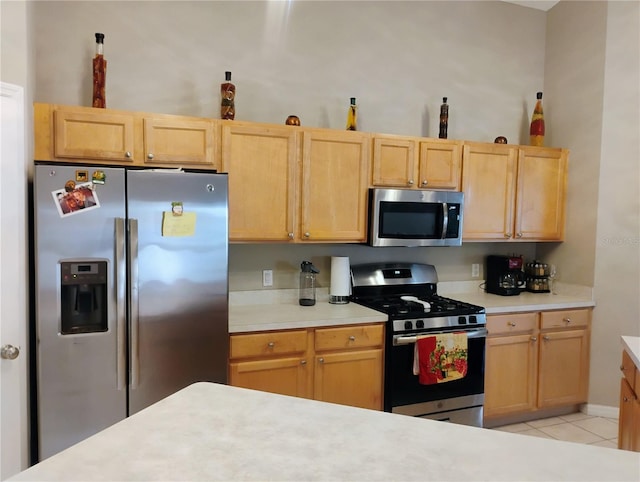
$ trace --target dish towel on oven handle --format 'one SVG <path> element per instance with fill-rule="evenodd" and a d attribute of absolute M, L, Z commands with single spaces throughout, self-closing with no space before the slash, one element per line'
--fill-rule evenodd
<path fill-rule="evenodd" d="M 415 344 L 413 374 L 418 375 L 420 384 L 426 385 L 447 382 L 463 378 L 467 372 L 468 346 L 466 332 L 451 332 L 432 335 L 418 336 Z"/>

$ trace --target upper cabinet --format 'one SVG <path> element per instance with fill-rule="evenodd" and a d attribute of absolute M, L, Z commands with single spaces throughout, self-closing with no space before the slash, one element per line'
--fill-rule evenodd
<path fill-rule="evenodd" d="M 285 126 L 266 126 L 238 123 L 234 122 L 224 122 L 222 129 L 222 171 L 227 172 L 229 176 L 229 233 L 231 241 L 293 241 L 296 235 L 298 222 L 298 200 L 300 169 L 298 138 L 298 129 Z"/>
<path fill-rule="evenodd" d="M 311 242 L 366 242 L 368 190 L 370 171 L 370 135 L 358 132 L 308 129 L 303 131 L 300 240 Z"/>
<path fill-rule="evenodd" d="M 462 142 L 455 141 L 382 135 L 374 135 L 372 163 L 372 186 L 383 187 L 460 190 L 460 183 Z"/>
<path fill-rule="evenodd" d="M 462 189 L 465 194 L 465 217 L 463 231 L 463 241 L 562 241 L 564 236 L 565 193 L 568 157 L 567 151 L 562 149 L 518 146 L 495 144 L 465 143 L 463 150 L 463 164 Z"/>
<path fill-rule="evenodd" d="M 164 165 L 172 165 L 178 167 L 190 166 L 195 167 L 215 167 L 214 149 L 217 137 L 215 133 L 216 124 L 211 120 L 171 116 L 167 117 L 145 116 L 143 120 L 144 132 L 144 160 L 145 164 Z"/>
<path fill-rule="evenodd" d="M 363 243 L 367 240 L 368 190 L 372 187 L 463 191 L 465 195 L 463 241 L 563 241 L 564 233 L 568 151 L 563 149 L 484 143 L 269 124 L 36 103 L 34 107 L 35 160 L 42 160 L 143 167 L 211 169 L 229 173 L 230 241 L 237 242 Z"/>
<path fill-rule="evenodd" d="M 62 106 L 47 104 L 34 104 L 35 135 L 35 159 L 42 160 L 76 161 L 86 163 L 102 163 L 143 166 L 217 168 L 217 121 L 192 117 L 138 113 L 96 108 Z"/>

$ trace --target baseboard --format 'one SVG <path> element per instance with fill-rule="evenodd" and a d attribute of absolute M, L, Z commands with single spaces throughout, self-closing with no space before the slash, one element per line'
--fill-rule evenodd
<path fill-rule="evenodd" d="M 590 416 L 595 416 L 609 418 L 618 419 L 619 415 L 619 408 L 617 407 L 608 406 L 591 404 L 585 404 L 580 407 L 580 411 Z"/>

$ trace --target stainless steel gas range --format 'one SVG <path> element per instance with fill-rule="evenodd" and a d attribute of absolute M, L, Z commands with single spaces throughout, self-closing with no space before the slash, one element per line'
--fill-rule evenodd
<path fill-rule="evenodd" d="M 437 295 L 437 273 L 433 265 L 414 263 L 377 263 L 352 266 L 352 301 L 388 314 L 385 345 L 384 411 L 481 427 L 483 418 L 486 317 L 485 308 Z M 463 377 L 444 383 L 423 384 L 414 373 L 414 354 L 417 341 L 422 338 L 450 333 L 462 333 L 466 334 L 465 372 Z"/>

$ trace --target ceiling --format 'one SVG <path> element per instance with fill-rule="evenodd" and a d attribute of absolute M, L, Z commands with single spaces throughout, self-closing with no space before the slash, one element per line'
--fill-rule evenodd
<path fill-rule="evenodd" d="M 523 6 L 537 9 L 547 11 L 558 3 L 558 1 L 548 0 L 536 0 L 520 1 L 502 0 L 508 3 L 515 4 Z"/>

